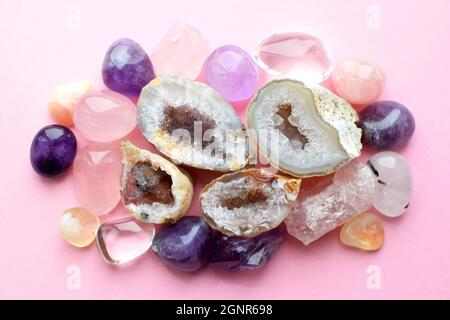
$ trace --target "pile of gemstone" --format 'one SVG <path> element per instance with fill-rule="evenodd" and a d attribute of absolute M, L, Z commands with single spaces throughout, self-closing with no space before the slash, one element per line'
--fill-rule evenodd
<path fill-rule="evenodd" d="M 384 242 L 383 219 L 366 211 L 373 207 L 382 215 L 393 218 L 402 215 L 408 208 L 412 191 L 412 175 L 407 161 L 395 151 L 407 144 L 415 129 L 414 117 L 406 107 L 394 101 L 377 101 L 385 86 L 385 77 L 381 67 L 370 61 L 346 59 L 332 67 L 331 54 L 319 38 L 304 33 L 290 32 L 272 35 L 259 44 L 253 57 L 237 46 L 227 45 L 214 50 L 198 30 L 178 20 L 149 56 L 138 43 L 130 39 L 118 39 L 107 49 L 102 68 L 102 77 L 107 89 L 93 90 L 89 81 L 76 81 L 56 87 L 49 103 L 49 112 L 56 123 L 43 128 L 35 135 L 30 152 L 31 164 L 38 174 L 50 178 L 61 175 L 73 165 L 73 180 L 80 207 L 67 209 L 60 218 L 58 228 L 64 240 L 76 247 L 86 247 L 95 241 L 104 260 L 111 264 L 123 264 L 152 252 L 168 265 L 183 271 L 196 271 L 205 264 L 230 271 L 259 268 L 269 260 L 288 233 L 306 246 L 340 226 L 340 240 L 344 245 L 370 251 L 379 250 Z M 224 173 L 204 187 L 199 198 L 202 216 L 189 211 L 192 200 L 195 177 L 188 172 L 191 167 Z M 160 153 L 138 148 L 125 138 L 137 125 L 145 137 Z M 129 217 L 102 223 L 100 217 L 114 210 L 120 202 L 129 213 Z M 247 105 L 247 127 L 242 123 L 231 103 Z M 358 161 L 363 145 L 378 151 L 365 164 Z M 72 125 L 90 144 L 78 151 L 76 137 L 71 130 Z M 330 76 L 336 93 L 318 85 Z M 254 149 L 260 162 L 254 162 Z"/>

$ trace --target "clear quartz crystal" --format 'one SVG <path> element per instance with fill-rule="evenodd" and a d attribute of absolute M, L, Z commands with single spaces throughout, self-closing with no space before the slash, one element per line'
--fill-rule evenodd
<path fill-rule="evenodd" d="M 101 254 L 106 262 L 114 265 L 126 263 L 144 254 L 150 249 L 155 233 L 155 226 L 152 224 L 148 224 L 140 222 L 131 218 L 125 218 L 118 220 L 105 223 L 101 225 L 97 233 L 97 246 Z"/>
<path fill-rule="evenodd" d="M 332 62 L 331 55 L 320 39 L 309 34 L 297 32 L 286 32 L 272 35 L 263 40 L 256 49 L 255 58 L 260 67 L 277 76 L 284 76 L 303 81 L 310 84 L 317 84 L 327 79 L 331 71 Z"/>

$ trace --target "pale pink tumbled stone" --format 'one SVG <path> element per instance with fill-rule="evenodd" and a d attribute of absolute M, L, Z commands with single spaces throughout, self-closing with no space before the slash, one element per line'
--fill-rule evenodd
<path fill-rule="evenodd" d="M 210 43 L 206 40 L 198 30 L 182 21 L 176 21 L 161 40 L 151 55 L 151 59 L 157 75 L 172 75 L 192 79 L 196 79 L 200 73 L 204 62 L 212 50 Z"/>
<path fill-rule="evenodd" d="M 73 113 L 73 117 L 75 126 L 86 139 L 97 142 L 110 142 L 124 137 L 132 131 L 136 125 L 136 107 L 130 99 L 116 92 L 108 90 L 101 90 L 88 93 L 82 97 L 75 107 Z"/>
<path fill-rule="evenodd" d="M 118 142 L 110 143 L 92 143 L 80 151 L 75 158 L 73 166 L 73 174 L 76 193 L 82 206 L 94 214 L 100 215 L 108 213 L 114 209 L 120 200 L 121 155 Z"/>
<path fill-rule="evenodd" d="M 374 62 L 350 59 L 342 61 L 336 65 L 332 73 L 332 77 L 335 89 L 337 94 L 352 104 L 359 105 L 365 105 L 375 102 L 381 94 L 385 85 L 385 75 L 382 69 L 376 64 Z"/>

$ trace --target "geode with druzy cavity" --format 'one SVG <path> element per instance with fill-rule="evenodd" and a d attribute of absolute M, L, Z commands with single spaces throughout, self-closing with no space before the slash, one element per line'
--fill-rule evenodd
<path fill-rule="evenodd" d="M 143 134 L 160 152 L 169 157 L 176 163 L 204 169 L 223 171 L 236 171 L 246 166 L 248 155 L 248 145 L 244 126 L 232 107 L 218 92 L 204 84 L 187 79 L 164 75 L 156 78 L 143 88 L 138 103 L 138 124 Z"/>
<path fill-rule="evenodd" d="M 270 82 L 261 88 L 251 103 L 248 112 L 248 119 L 249 129 L 254 129 L 259 149 L 273 166 L 286 173 L 299 177 L 322 176 L 333 172 L 360 155 L 361 145 L 361 130 L 355 125 L 358 117 L 351 105 L 321 86 L 309 87 L 298 81 L 287 79 L 279 79 Z"/>
<path fill-rule="evenodd" d="M 192 200 L 193 192 L 193 185 L 189 174 L 166 159 L 159 155 L 155 154 L 143 149 L 139 149 L 128 141 L 124 140 L 121 145 L 122 153 L 121 195 L 124 206 L 129 210 L 133 217 L 147 223 L 163 223 L 174 222 L 183 216 L 188 210 Z"/>
<path fill-rule="evenodd" d="M 200 195 L 200 204 L 207 222 L 214 228 L 229 236 L 237 236 L 251 238 L 276 227 L 286 218 L 298 194 L 301 180 L 280 175 L 273 175 L 263 169 L 247 169 L 236 172 L 226 174 L 214 180 L 203 189 Z"/>

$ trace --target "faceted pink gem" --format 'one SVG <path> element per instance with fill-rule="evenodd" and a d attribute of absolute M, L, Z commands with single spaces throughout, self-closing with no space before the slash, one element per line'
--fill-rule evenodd
<path fill-rule="evenodd" d="M 125 218 L 118 220 L 102 224 L 97 233 L 97 245 L 99 250 L 105 261 L 111 264 L 121 264 L 132 260 L 144 254 L 150 249 L 155 233 L 155 226 L 152 224 L 148 224 L 140 222 L 131 218 Z"/>
<path fill-rule="evenodd" d="M 120 200 L 121 155 L 118 142 L 113 143 L 94 143 L 87 146 L 78 153 L 74 161 L 73 175 L 76 193 L 82 206 L 91 212 L 100 215 L 108 213 L 114 209 Z"/>
<path fill-rule="evenodd" d="M 332 60 L 329 52 L 320 39 L 308 34 L 297 32 L 286 32 L 272 35 L 262 41 L 257 48 L 255 54 L 255 58 L 260 67 L 277 76 L 286 76 L 312 84 L 316 84 L 325 80 L 329 75 L 331 71 Z"/>
<path fill-rule="evenodd" d="M 86 139 L 97 142 L 110 142 L 124 137 L 133 130 L 136 125 L 136 108 L 132 101 L 119 93 L 108 90 L 102 90 L 89 93 L 82 97 L 74 109 L 73 116 L 75 126 Z"/>
<path fill-rule="evenodd" d="M 333 71 L 332 76 L 333 81 L 336 92 L 343 98 L 352 104 L 359 105 L 365 105 L 375 102 L 381 94 L 385 85 L 385 76 L 383 71 L 379 66 L 372 62 L 350 59 L 342 61 L 336 65 Z"/>
<path fill-rule="evenodd" d="M 165 74 L 178 76 L 192 79 L 196 79 L 200 73 L 204 62 L 212 50 L 210 43 L 206 40 L 200 32 L 196 29 L 182 21 L 177 21 L 172 25 L 170 29 L 160 41 L 156 48 L 151 56 L 151 60 L 155 68 L 156 74 L 161 75 Z"/>

